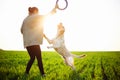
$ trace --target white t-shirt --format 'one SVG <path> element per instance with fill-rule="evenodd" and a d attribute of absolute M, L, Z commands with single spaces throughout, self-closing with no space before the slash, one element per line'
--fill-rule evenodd
<path fill-rule="evenodd" d="M 38 15 L 39 14 L 35 14 L 28 16 L 24 19 L 23 24 L 21 28 L 21 30 L 23 34 L 24 47 L 26 47 L 34 45 L 38 45 L 43 43 L 43 22 L 44 16 Z"/>

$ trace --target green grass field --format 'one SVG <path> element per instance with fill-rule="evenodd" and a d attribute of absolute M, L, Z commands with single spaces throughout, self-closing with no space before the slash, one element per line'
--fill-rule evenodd
<path fill-rule="evenodd" d="M 71 52 L 74 54 L 81 55 L 79 54 L 84 54 L 88 55 L 86 57 L 81 59 L 75 58 L 75 60 L 76 72 L 71 69 L 70 67 L 65 65 L 61 57 L 57 53 L 53 51 L 54 52 L 45 52 L 45 50 L 42 54 L 43 61 L 44 67 L 44 69 L 46 73 L 46 77 L 42 78 L 39 71 L 37 64 L 37 61 L 35 61 L 31 68 L 30 73 L 28 76 L 25 76 L 24 73 L 26 66 L 27 63 L 29 59 L 29 57 L 26 51 L 2 51 L 1 49 L 0 54 L 0 80 L 120 80 L 120 52 Z"/>

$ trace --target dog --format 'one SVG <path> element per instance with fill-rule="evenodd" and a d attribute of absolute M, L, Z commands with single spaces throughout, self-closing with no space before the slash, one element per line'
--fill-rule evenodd
<path fill-rule="evenodd" d="M 84 55 L 78 55 L 80 56 L 73 54 L 71 54 L 70 50 L 69 52 L 65 45 L 64 36 L 65 29 L 62 23 L 59 23 L 58 26 L 57 30 L 57 34 L 55 38 L 51 40 L 47 37 L 46 36 L 44 33 L 44 38 L 49 42 L 47 43 L 51 44 L 53 45 L 46 47 L 49 48 L 54 48 L 56 52 L 60 54 L 63 58 L 65 63 L 67 63 L 65 64 L 69 66 L 74 70 L 75 70 L 74 61 L 74 57 L 78 58 L 82 58 L 86 56 L 87 55 L 82 54 Z"/>

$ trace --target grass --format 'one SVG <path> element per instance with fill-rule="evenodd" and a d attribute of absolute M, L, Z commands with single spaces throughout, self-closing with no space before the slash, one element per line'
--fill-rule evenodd
<path fill-rule="evenodd" d="M 79 54 L 84 54 L 88 55 L 84 58 L 82 59 L 75 58 L 75 60 L 76 72 L 71 69 L 70 67 L 65 65 L 62 58 L 56 52 L 44 51 L 42 53 L 42 58 L 44 66 L 44 69 L 47 75 L 46 77 L 42 78 L 39 71 L 37 64 L 37 61 L 35 60 L 34 64 L 33 64 L 29 75 L 25 75 L 24 73 L 26 66 L 27 63 L 29 59 L 29 57 L 26 51 L 4 51 L 0 50 L 0 80 L 120 80 L 120 52 L 71 52 L 74 54 L 81 55 Z"/>

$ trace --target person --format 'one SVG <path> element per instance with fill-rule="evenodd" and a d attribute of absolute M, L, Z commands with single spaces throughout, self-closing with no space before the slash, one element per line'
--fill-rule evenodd
<path fill-rule="evenodd" d="M 42 44 L 43 40 L 43 25 L 45 17 L 45 16 L 53 14 L 57 13 L 56 12 L 56 8 L 55 8 L 49 13 L 45 15 L 39 15 L 39 11 L 37 7 L 29 7 L 28 10 L 29 14 L 23 21 L 22 27 L 21 28 L 21 32 L 23 36 L 24 46 L 25 49 L 26 47 L 28 54 L 29 52 L 30 60 L 28 62 L 25 73 L 28 74 L 29 74 L 30 69 L 35 59 L 35 57 L 37 58 L 39 69 L 42 76 L 46 75 L 45 74 L 43 67 L 41 52 L 41 49 L 40 44 Z"/>

